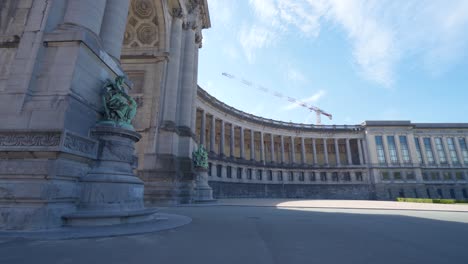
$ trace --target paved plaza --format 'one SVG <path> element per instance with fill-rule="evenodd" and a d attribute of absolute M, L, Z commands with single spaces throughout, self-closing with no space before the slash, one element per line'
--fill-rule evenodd
<path fill-rule="evenodd" d="M 468 258 L 466 247 L 466 239 L 468 235 L 468 205 L 443 205 L 364 201 L 332 201 L 268 200 L 233 199 L 219 201 L 214 205 L 183 206 L 160 209 L 164 213 L 185 215 L 193 219 L 191 223 L 175 229 L 141 235 L 85 239 L 45 241 L 18 239 L 0 239 L 0 263 L 90 263 L 234 263 L 400 263 L 465 263 Z"/>

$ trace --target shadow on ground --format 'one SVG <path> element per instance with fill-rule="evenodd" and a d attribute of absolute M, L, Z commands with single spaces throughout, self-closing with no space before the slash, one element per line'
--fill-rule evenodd
<path fill-rule="evenodd" d="M 468 213 L 446 212 L 423 212 L 410 212 L 390 211 L 362 210 L 290 209 L 270 207 L 211 206 L 207 207 L 190 207 L 164 208 L 162 212 L 186 215 L 193 219 L 192 223 L 183 227 L 151 234 L 111 238 L 51 241 L 10 240 L 0 242 L 0 263 L 14 264 L 19 263 L 126 263 L 218 263 L 226 264 L 235 263 L 289 263 L 377 263 L 381 264 L 390 263 L 466 263 L 468 256 L 466 248 L 466 239 L 468 235 L 468 224 L 460 222 L 468 221 Z"/>

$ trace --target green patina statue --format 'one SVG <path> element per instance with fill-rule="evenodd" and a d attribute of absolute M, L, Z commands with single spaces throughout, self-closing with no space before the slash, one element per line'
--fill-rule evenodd
<path fill-rule="evenodd" d="M 103 88 L 102 95 L 102 100 L 105 112 L 104 113 L 104 118 L 99 123 L 105 124 L 109 124 L 132 129 L 131 120 L 135 117 L 137 109 L 137 105 L 136 101 L 125 92 L 122 86 L 124 80 L 124 76 L 116 76 L 115 82 L 107 81 Z"/>
<path fill-rule="evenodd" d="M 202 168 L 207 169 L 208 167 L 208 154 L 206 150 L 203 145 L 200 145 L 197 150 L 192 152 L 192 157 L 194 164 L 195 167 L 198 168 Z"/>

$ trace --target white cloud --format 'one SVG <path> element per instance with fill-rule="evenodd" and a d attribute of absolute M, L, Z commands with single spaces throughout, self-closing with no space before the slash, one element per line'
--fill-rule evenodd
<path fill-rule="evenodd" d="M 272 32 L 261 26 L 255 25 L 249 28 L 244 27 L 240 30 L 239 39 L 244 52 L 249 62 L 249 63 L 253 63 L 255 58 L 255 54 L 256 50 L 267 47 L 270 43 L 274 41 L 274 36 Z"/>
<path fill-rule="evenodd" d="M 297 101 L 308 104 L 313 104 L 319 101 L 322 97 L 326 95 L 326 91 L 324 90 L 319 90 L 311 96 L 307 98 L 304 98 Z M 295 103 L 292 103 L 282 108 L 285 110 L 290 110 L 295 109 L 301 107 L 299 104 Z"/>
<path fill-rule="evenodd" d="M 306 76 L 300 71 L 299 70 L 292 67 L 288 67 L 288 69 L 286 73 L 286 76 L 289 81 L 298 82 L 302 82 L 306 81 Z"/>
<path fill-rule="evenodd" d="M 263 27 L 261 32 L 251 31 L 251 33 L 263 33 L 255 38 L 263 41 L 256 45 L 242 45 L 250 62 L 256 49 L 263 48 L 267 39 L 272 43 L 281 38 L 284 33 L 296 28 L 307 37 L 314 38 L 319 35 L 323 21 L 329 21 L 343 29 L 352 47 L 352 56 L 357 70 L 364 78 L 389 88 L 399 78 L 396 74 L 400 61 L 412 61 L 435 74 L 442 73 L 467 56 L 468 42 L 468 1 L 464 0 L 438 1 L 427 1 L 413 0 L 403 1 L 369 0 L 275 0 L 250 0 L 249 2 L 258 17 L 253 24 L 256 29 Z M 274 38 L 266 36 L 278 36 Z"/>
<path fill-rule="evenodd" d="M 217 0 L 213 1 L 210 1 L 208 6 L 209 8 L 210 18 L 212 22 L 212 26 L 225 26 L 232 23 L 233 22 L 234 12 L 236 8 L 236 1 L 228 0 Z"/>

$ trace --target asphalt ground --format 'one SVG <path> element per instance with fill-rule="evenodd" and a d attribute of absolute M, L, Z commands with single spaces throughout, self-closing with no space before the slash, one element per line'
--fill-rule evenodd
<path fill-rule="evenodd" d="M 274 206 L 276 203 L 252 202 L 243 199 L 244 204 L 233 202 L 229 204 L 222 202 L 217 205 L 161 208 L 161 212 L 188 216 L 193 219 L 191 223 L 178 228 L 142 235 L 84 239 L 46 241 L 19 239 L 10 239 L 0 240 L 0 264 L 33 263 L 88 263 L 142 263 L 214 263 L 218 264 L 243 263 L 286 263 L 371 263 L 375 264 L 396 263 L 468 263 L 468 250 L 466 246 L 468 237 L 468 213 L 461 210 L 426 210 L 362 208 L 352 209 L 353 202 L 345 202 L 342 206 L 317 208 L 317 203 L 312 206 Z"/>

